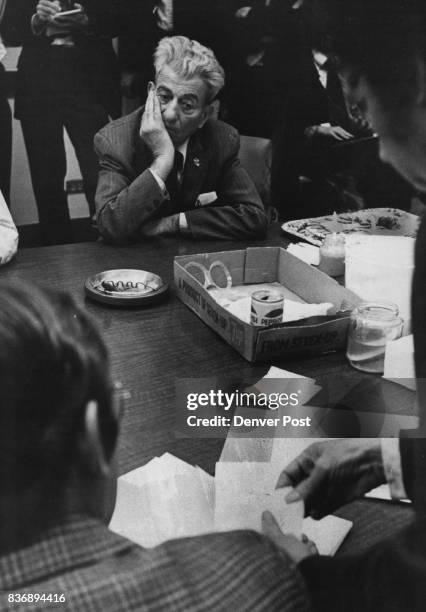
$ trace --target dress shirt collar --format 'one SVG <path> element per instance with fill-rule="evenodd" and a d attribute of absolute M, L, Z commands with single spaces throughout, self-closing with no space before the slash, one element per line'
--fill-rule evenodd
<path fill-rule="evenodd" d="M 316 66 L 320 69 L 326 69 L 325 66 L 328 61 L 328 57 L 323 53 L 322 52 L 315 49 L 313 49 L 312 52 L 313 58 Z"/>

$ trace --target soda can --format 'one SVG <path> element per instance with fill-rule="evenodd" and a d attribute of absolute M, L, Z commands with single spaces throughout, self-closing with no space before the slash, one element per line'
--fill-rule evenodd
<path fill-rule="evenodd" d="M 280 292 L 271 290 L 261 290 L 253 293 L 251 303 L 251 324 L 255 326 L 269 326 L 274 324 L 283 323 L 284 296 Z"/>

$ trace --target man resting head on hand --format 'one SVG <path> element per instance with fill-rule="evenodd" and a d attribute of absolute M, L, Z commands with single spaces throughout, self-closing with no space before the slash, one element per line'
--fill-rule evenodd
<path fill-rule="evenodd" d="M 256 188 L 238 160 L 239 136 L 235 129 L 224 123 L 210 118 L 212 103 L 224 84 L 224 72 L 211 50 L 183 36 L 163 38 L 157 48 L 154 58 L 156 77 L 155 84 L 150 82 L 145 106 L 103 128 L 95 137 L 95 146 L 100 162 L 100 170 L 96 201 L 99 231 L 106 240 L 119 243 L 140 240 L 145 237 L 169 233 L 184 233 L 195 238 L 220 239 L 233 239 L 262 236 L 266 228 L 266 216 Z"/>

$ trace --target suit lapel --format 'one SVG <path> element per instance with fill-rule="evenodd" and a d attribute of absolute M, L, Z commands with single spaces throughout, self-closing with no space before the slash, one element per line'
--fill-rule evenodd
<path fill-rule="evenodd" d="M 185 163 L 182 183 L 181 188 L 181 210 L 189 210 L 194 208 L 197 199 L 202 190 L 203 185 L 207 174 L 209 158 L 209 153 L 203 142 L 201 129 L 194 134 L 189 141 Z"/>

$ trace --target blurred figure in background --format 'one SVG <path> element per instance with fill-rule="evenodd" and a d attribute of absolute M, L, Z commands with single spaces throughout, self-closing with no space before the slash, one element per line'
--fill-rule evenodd
<path fill-rule="evenodd" d="M 328 54 L 320 7 L 318 0 L 305 0 L 298 11 L 300 22 L 296 72 L 282 109 L 281 122 L 274 134 L 271 185 L 271 200 L 279 210 L 281 219 L 290 219 L 317 216 L 343 210 L 365 207 L 387 206 L 408 209 L 411 201 L 412 189 L 397 173 L 379 160 L 377 140 L 370 125 L 359 108 L 347 100 L 332 58 Z"/>
<path fill-rule="evenodd" d="M 152 57 L 159 40 L 165 36 L 182 35 L 195 40 L 212 49 L 219 61 L 226 69 L 228 65 L 230 31 L 228 18 L 227 0 L 141 0 L 138 4 L 134 3 L 134 11 L 133 18 L 123 25 L 123 32 L 119 40 L 119 55 L 122 72 L 122 93 L 126 99 L 124 112 L 135 110 L 145 98 L 147 85 L 154 77 Z"/>
<path fill-rule="evenodd" d="M 21 121 L 38 211 L 43 244 L 53 244 L 73 241 L 73 236 L 64 183 L 66 172 L 66 159 L 63 130 L 66 129 L 75 150 L 82 174 L 85 193 L 91 217 L 94 213 L 94 200 L 97 178 L 97 161 L 93 149 L 93 135 L 112 117 L 118 117 L 120 110 L 119 76 L 117 63 L 111 40 L 116 33 L 117 21 L 110 5 L 99 0 L 85 0 L 82 5 L 64 0 L 39 0 L 14 0 L 8 4 L 5 17 L 9 32 L 24 45 L 19 59 L 15 105 L 15 116 Z M 76 13 L 61 17 L 60 13 L 66 9 L 77 9 Z"/>
<path fill-rule="evenodd" d="M 232 40 L 230 46 L 230 65 L 227 73 L 229 74 L 226 99 L 226 119 L 238 129 L 241 134 L 268 138 L 272 137 L 281 119 L 289 92 L 294 85 L 294 79 L 298 78 L 300 60 L 299 56 L 300 46 L 299 42 L 300 26 L 297 9 L 299 5 L 292 0 L 234 0 L 230 5 L 228 17 L 232 26 Z"/>

